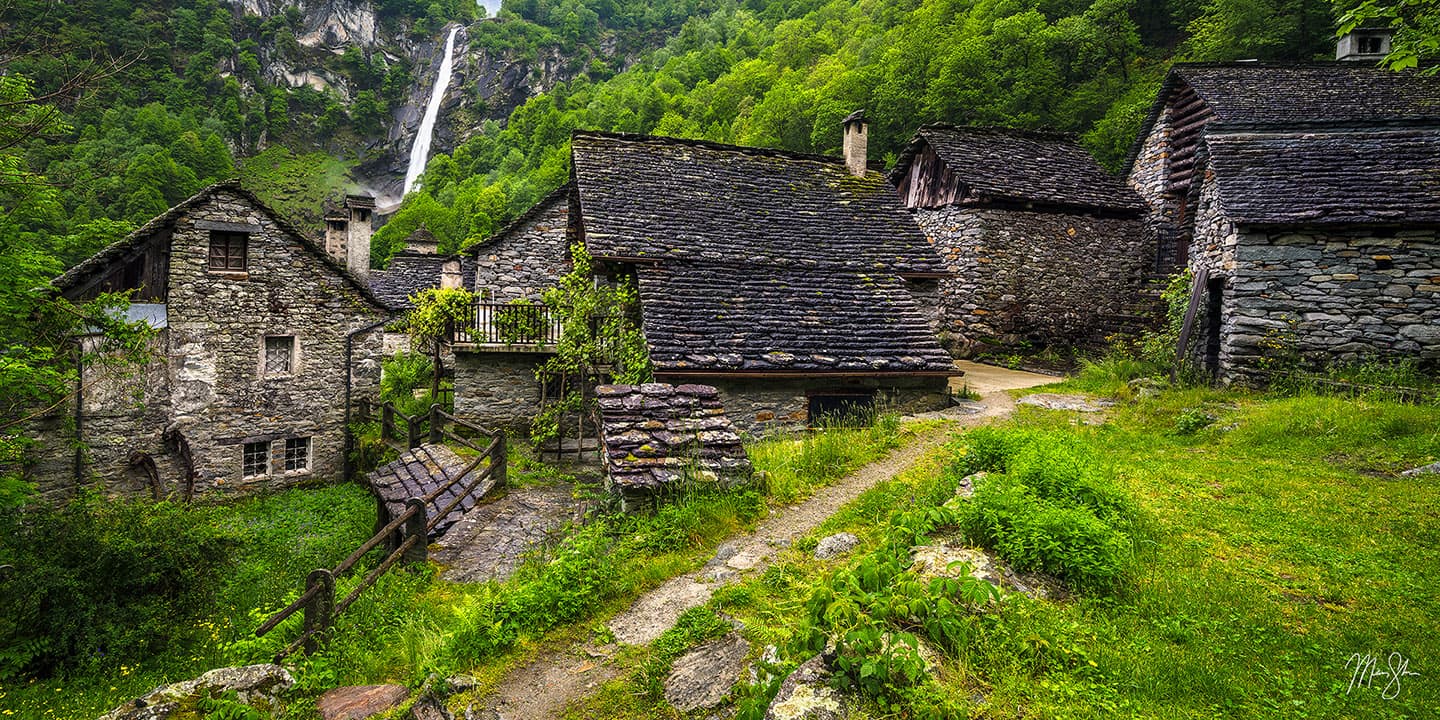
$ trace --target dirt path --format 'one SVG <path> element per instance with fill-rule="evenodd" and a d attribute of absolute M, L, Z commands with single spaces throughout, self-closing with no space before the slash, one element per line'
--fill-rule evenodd
<path fill-rule="evenodd" d="M 719 587 L 766 568 L 773 556 L 870 488 L 901 473 L 942 442 L 956 426 L 951 424 L 928 432 L 884 458 L 859 469 L 801 503 L 776 511 L 752 532 L 733 539 L 719 547 L 714 558 L 699 570 L 676 577 L 640 597 L 607 625 L 619 643 L 635 645 L 648 644 L 673 625 L 683 611 L 704 604 Z M 620 673 L 609 661 L 614 649 L 582 644 L 538 658 L 508 675 L 488 700 L 481 717 L 502 720 L 548 720 L 559 716 L 569 704 Z M 958 417 L 958 427 L 981 425 L 1014 412 L 1015 403 L 1004 390 L 1004 382 L 997 382 L 976 406 L 978 412 Z M 1022 388 L 1056 380 L 1048 377 L 1005 370 L 1005 381 Z"/>

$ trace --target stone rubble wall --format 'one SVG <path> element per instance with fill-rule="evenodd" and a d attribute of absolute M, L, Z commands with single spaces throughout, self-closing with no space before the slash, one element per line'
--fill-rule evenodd
<path fill-rule="evenodd" d="M 546 355 L 530 353 L 482 352 L 457 352 L 454 363 L 455 413 L 459 417 L 493 431 L 504 428 L 528 435 L 531 421 L 541 410 L 541 386 L 535 375 L 536 368 L 546 360 Z"/>
<path fill-rule="evenodd" d="M 714 379 L 705 381 L 717 388 L 728 416 L 737 429 L 754 437 L 806 428 L 809 423 L 809 394 L 842 394 L 875 392 L 876 409 L 906 414 L 942 409 L 949 405 L 948 379 L 943 377 L 873 378 L 734 379 Z"/>
<path fill-rule="evenodd" d="M 595 390 L 601 417 L 601 436 L 607 480 L 612 489 L 622 493 L 653 492 L 690 480 L 706 480 L 733 483 L 747 481 L 753 470 L 737 430 L 727 417 L 717 389 L 709 385 L 648 383 L 640 385 L 600 385 Z"/>
<path fill-rule="evenodd" d="M 1102 345 L 1107 336 L 1118 333 L 1135 334 L 1151 326 L 1143 283 L 1155 251 L 1143 219 L 1099 217 L 1074 213 L 1028 211 L 951 205 L 934 209 L 918 209 L 914 216 L 955 276 L 939 282 L 938 301 L 942 310 L 938 330 L 944 343 L 961 357 L 997 347 L 1020 345 L 1090 347 Z"/>
<path fill-rule="evenodd" d="M 1179 262 L 1173 243 L 1177 233 L 1178 206 L 1176 200 L 1168 194 L 1171 123 L 1171 109 L 1166 107 L 1156 121 L 1149 134 L 1143 141 L 1127 179 L 1128 184 L 1144 199 L 1150 210 L 1146 218 L 1146 227 L 1155 244 L 1155 255 L 1151 258 L 1153 271 L 1163 274 L 1171 274 L 1176 270 Z"/>
<path fill-rule="evenodd" d="M 474 291 L 482 297 L 488 297 L 495 303 L 520 299 L 539 301 L 544 291 L 555 286 L 568 269 L 569 254 L 566 239 L 568 216 L 568 197 L 563 194 L 546 200 L 546 206 L 521 226 L 476 250 L 476 274 Z"/>

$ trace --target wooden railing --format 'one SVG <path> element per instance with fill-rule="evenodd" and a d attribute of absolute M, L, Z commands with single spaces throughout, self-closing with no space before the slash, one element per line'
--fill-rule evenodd
<path fill-rule="evenodd" d="M 446 411 L 441 404 L 432 404 L 426 414 L 408 415 L 397 409 L 392 402 L 384 402 L 379 407 L 380 432 L 382 441 L 408 449 L 419 447 L 422 443 L 439 444 L 443 442 L 454 442 L 476 450 L 482 449 L 473 441 L 476 436 L 488 436 L 492 434 L 485 429 L 461 419 Z M 370 400 L 362 398 L 357 403 L 356 417 L 362 422 L 369 422 L 375 418 L 374 406 Z M 468 437 L 455 431 L 462 428 L 469 431 Z"/>
<path fill-rule="evenodd" d="M 337 616 L 347 609 L 386 572 L 398 562 L 424 562 L 428 557 L 428 534 L 467 497 L 479 489 L 482 496 L 492 488 L 505 482 L 507 472 L 505 435 L 497 434 L 477 457 L 452 479 L 422 497 L 411 497 L 406 502 L 406 509 L 387 523 L 334 568 L 320 568 L 311 572 L 299 597 L 256 629 L 255 637 L 263 637 L 297 612 L 304 611 L 301 635 L 275 656 L 276 663 L 303 647 L 306 653 L 314 652 Z M 387 545 L 387 556 L 373 569 L 341 600 L 335 600 L 336 580 L 353 570 L 362 558 L 383 543 Z M 426 508 L 445 492 L 458 486 L 468 478 L 468 482 L 449 504 L 430 517 Z"/>
<path fill-rule="evenodd" d="M 466 315 L 452 326 L 450 334 L 451 343 L 486 345 L 515 345 L 552 347 L 559 342 L 561 329 L 558 319 L 548 306 L 542 303 L 505 303 L 477 302 L 470 307 Z"/>

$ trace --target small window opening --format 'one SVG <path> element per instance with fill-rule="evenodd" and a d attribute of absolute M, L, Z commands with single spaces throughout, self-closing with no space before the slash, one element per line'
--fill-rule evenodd
<path fill-rule="evenodd" d="M 362 222 L 368 222 L 370 219 L 370 215 L 371 211 L 368 209 L 357 209 L 357 219 Z"/>
<path fill-rule="evenodd" d="M 348 227 L 348 223 L 343 220 L 329 220 L 327 223 L 329 229 L 337 231 L 345 231 Z"/>
<path fill-rule="evenodd" d="M 1357 39 L 1357 45 L 1360 54 L 1382 54 L 1383 38 L 1380 36 L 1359 36 Z"/>
<path fill-rule="evenodd" d="M 269 461 L 269 441 L 247 442 L 243 445 L 242 464 L 242 476 L 246 478 L 268 475 Z"/>
<path fill-rule="evenodd" d="M 209 269 L 213 271 L 230 272 L 245 272 L 247 268 L 247 256 L 248 234 L 242 233 L 211 231 L 210 236 L 208 263 Z"/>
<path fill-rule="evenodd" d="M 294 364 L 294 336 L 269 336 L 265 338 L 264 357 L 264 375 L 279 375 L 292 373 Z"/>
<path fill-rule="evenodd" d="M 285 439 L 284 467 L 286 472 L 291 472 L 307 470 L 309 465 L 311 443 L 309 437 L 300 437 Z"/>
<path fill-rule="evenodd" d="M 1375 258 L 1375 270 L 1390 270 L 1394 268 L 1394 261 L 1390 258 Z"/>

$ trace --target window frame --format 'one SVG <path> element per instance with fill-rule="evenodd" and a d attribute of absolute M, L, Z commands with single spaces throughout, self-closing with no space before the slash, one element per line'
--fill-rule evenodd
<path fill-rule="evenodd" d="M 268 334 L 262 337 L 260 348 L 260 375 L 264 378 L 281 378 L 292 377 L 297 373 L 299 358 L 297 337 L 292 334 Z M 272 340 L 286 340 L 289 340 L 289 355 L 285 371 L 271 371 L 270 364 L 270 345 Z"/>
<path fill-rule="evenodd" d="M 210 230 L 206 263 L 207 271 L 211 273 L 237 275 L 249 273 L 248 257 L 250 233 L 224 230 Z M 234 248 L 238 245 L 239 267 L 231 267 L 236 254 Z M 216 259 L 222 259 L 222 267 L 216 267 Z M 217 256 L 217 248 L 223 249 Z"/>
<path fill-rule="evenodd" d="M 298 436 L 284 439 L 283 460 L 283 467 L 286 474 L 308 473 L 311 469 L 313 453 L 313 445 L 312 436 Z M 299 458 L 300 465 L 292 467 L 292 461 L 296 456 L 297 446 L 303 448 L 303 456 Z"/>
<path fill-rule="evenodd" d="M 247 442 L 241 444 L 242 459 L 241 466 L 241 476 L 242 480 L 246 479 L 268 477 L 271 472 L 271 452 L 270 441 L 266 440 Z M 257 456 L 260 458 L 259 466 L 262 472 L 256 473 L 248 472 L 257 466 L 251 459 Z"/>

